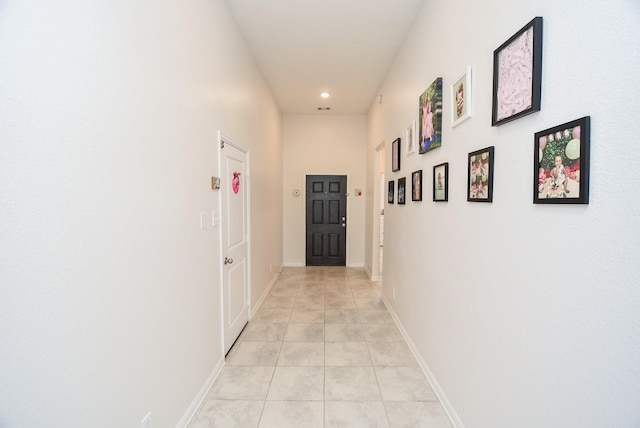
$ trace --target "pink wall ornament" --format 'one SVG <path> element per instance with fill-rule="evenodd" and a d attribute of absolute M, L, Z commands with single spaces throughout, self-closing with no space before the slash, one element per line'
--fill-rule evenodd
<path fill-rule="evenodd" d="M 237 194 L 239 192 L 240 184 L 240 173 L 234 171 L 232 181 L 232 186 L 233 192 Z"/>

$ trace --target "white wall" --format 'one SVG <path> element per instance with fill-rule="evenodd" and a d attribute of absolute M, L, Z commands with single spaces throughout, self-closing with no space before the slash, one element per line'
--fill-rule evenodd
<path fill-rule="evenodd" d="M 154 428 L 173 427 L 182 419 L 222 359 L 218 229 L 200 229 L 200 211 L 210 220 L 212 211 L 218 209 L 218 194 L 210 189 L 210 177 L 217 174 L 216 134 L 218 129 L 252 150 L 253 280 L 258 295 L 272 278 L 268 264 L 282 265 L 281 116 L 222 0 L 118 2 L 71 2 L 5 1 L 0 8 L 0 147 L 0 427 L 137 427 L 150 410 Z"/>
<path fill-rule="evenodd" d="M 283 151 L 284 239 L 284 265 L 295 266 L 305 266 L 304 196 L 294 197 L 291 192 L 297 188 L 304 195 L 305 175 L 327 175 L 336 174 L 348 176 L 348 190 L 350 195 L 347 199 L 348 204 L 347 251 L 346 262 L 348 266 L 363 266 L 364 260 L 365 167 L 366 169 L 365 154 L 367 139 L 367 120 L 365 115 L 283 115 Z M 356 188 L 362 189 L 363 196 L 353 196 Z"/>
<path fill-rule="evenodd" d="M 375 146 L 403 135 L 410 121 L 418 118 L 418 96 L 437 77 L 444 77 L 445 95 L 443 146 L 427 154 L 402 157 L 402 171 L 390 174 L 390 144 L 387 144 L 387 177 L 396 180 L 420 168 L 426 173 L 424 201 L 388 206 L 385 212 L 385 248 L 383 286 L 385 296 L 440 390 L 458 425 L 475 428 L 516 427 L 640 427 L 640 267 L 638 263 L 640 196 L 640 175 L 636 174 L 640 108 L 637 100 L 640 65 L 640 3 L 629 0 L 615 0 L 606 4 L 594 1 L 497 1 L 488 6 L 486 2 L 427 2 L 379 92 L 385 95 L 383 104 L 372 103 L 369 118 L 368 167 L 373 170 Z M 533 133 L 589 114 L 592 118 L 590 204 L 586 206 L 533 205 L 532 200 Z M 492 51 L 535 16 L 544 17 L 542 111 L 498 127 L 491 127 Z M 468 204 L 465 192 L 467 153 L 491 145 L 495 145 L 495 188 L 493 204 Z M 472 118 L 452 130 L 448 99 L 450 85 L 469 65 L 473 66 L 475 107 Z M 450 163 L 449 203 L 431 203 L 432 167 L 442 162 Z"/>

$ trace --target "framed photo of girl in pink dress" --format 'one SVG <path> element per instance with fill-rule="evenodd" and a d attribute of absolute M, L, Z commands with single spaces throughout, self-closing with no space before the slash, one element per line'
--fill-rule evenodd
<path fill-rule="evenodd" d="M 542 17 L 536 17 L 494 51 L 493 70 L 493 87 L 492 126 L 497 126 L 540 110 L 541 104 L 542 37 L 543 22 Z"/>
<path fill-rule="evenodd" d="M 442 142 L 442 102 L 443 98 L 442 89 L 442 78 L 438 78 L 419 96 L 419 154 L 423 154 L 441 146 Z"/>

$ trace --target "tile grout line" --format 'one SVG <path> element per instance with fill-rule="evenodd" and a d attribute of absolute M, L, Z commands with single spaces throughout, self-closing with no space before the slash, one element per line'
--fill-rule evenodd
<path fill-rule="evenodd" d="M 262 420 L 268 399 L 268 396 L 271 389 L 278 365 L 278 361 L 280 357 L 284 343 L 284 339 L 286 336 L 293 308 L 291 308 L 287 319 L 286 326 L 285 330 L 282 336 L 280 343 L 280 348 L 278 352 L 278 355 L 274 363 L 274 367 L 271 376 L 265 395 L 263 403 L 262 410 L 258 419 L 257 427 L 259 427 Z M 297 301 L 297 295 L 296 298 Z"/>
<path fill-rule="evenodd" d="M 343 339 L 336 342 L 343 342 L 347 344 L 364 342 L 367 346 L 367 352 L 371 368 L 375 377 L 379 398 L 384 410 L 387 422 L 390 427 L 391 419 L 384 401 L 380 384 L 380 379 L 373 360 L 372 353 L 372 343 L 377 343 L 376 338 L 372 336 L 370 338 L 365 331 L 365 326 L 374 326 L 386 324 L 383 319 L 378 320 L 372 312 L 378 310 L 375 306 L 368 307 L 369 302 L 367 302 L 369 294 L 365 292 L 360 294 L 363 305 L 359 305 L 356 299 L 356 294 L 353 286 L 356 282 L 347 275 L 345 277 L 345 283 L 349 288 L 354 311 L 352 312 L 347 308 L 342 308 L 340 302 L 331 309 L 326 308 L 326 298 L 327 292 L 334 292 L 338 290 L 348 291 L 341 284 L 340 277 L 336 281 L 325 274 L 321 281 L 316 277 L 304 279 L 304 277 L 297 279 L 295 288 L 290 286 L 284 287 L 288 290 L 289 294 L 283 294 L 277 297 L 288 298 L 292 293 L 296 293 L 292 305 L 288 307 L 288 316 L 285 323 L 284 330 L 281 334 L 278 354 L 275 360 L 274 365 L 258 419 L 258 425 L 262 422 L 265 415 L 266 404 L 269 393 L 274 385 L 275 374 L 282 357 L 287 335 L 292 324 L 293 316 L 296 311 L 307 310 L 311 309 L 297 306 L 302 295 L 303 289 L 308 290 L 305 286 L 309 283 L 318 282 L 322 284 L 322 310 L 323 318 L 322 322 L 323 330 L 323 338 L 322 342 L 323 346 L 323 359 L 322 422 L 324 427 L 329 422 L 326 418 L 327 414 L 327 379 L 326 375 L 327 365 L 327 328 L 330 324 L 327 321 L 327 311 L 332 310 L 343 315 L 350 312 L 355 316 L 353 317 L 349 316 L 340 322 L 340 316 L 332 321 L 337 321 L 336 325 L 357 326 L 357 329 L 349 326 L 350 334 L 345 329 L 338 333 L 339 329 L 335 329 L 336 334 L 339 334 L 339 338 Z M 238 345 L 246 341 L 246 336 L 244 333 Z M 357 290 L 367 291 L 367 287 L 362 287 L 359 285 Z M 254 360 L 252 366 L 257 368 L 256 364 L 260 361 Z M 357 331 L 359 334 L 355 340 L 353 334 Z M 301 335 L 295 338 L 300 339 L 306 336 Z M 299 401 L 294 399 L 283 400 L 286 401 Z M 274 322 L 267 322 L 267 324 L 278 324 Z M 377 331 L 374 329 L 369 331 L 373 333 Z M 300 342 L 298 339 L 290 342 Z M 303 400 L 310 402 L 316 401 L 314 400 Z M 308 340 L 302 340 L 302 342 L 308 342 Z M 382 333 L 379 329 L 377 332 Z M 406 344 L 406 341 L 401 341 Z M 396 367 L 392 365 L 390 367 Z"/>

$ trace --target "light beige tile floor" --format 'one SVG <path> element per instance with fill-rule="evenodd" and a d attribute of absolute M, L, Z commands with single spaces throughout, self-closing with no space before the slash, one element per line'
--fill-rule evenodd
<path fill-rule="evenodd" d="M 451 423 L 382 301 L 374 283 L 369 281 L 363 269 L 337 267 L 284 268 L 260 308 L 227 356 L 226 364 L 191 424 L 191 428 L 286 428 L 370 427 L 452 428 Z"/>

